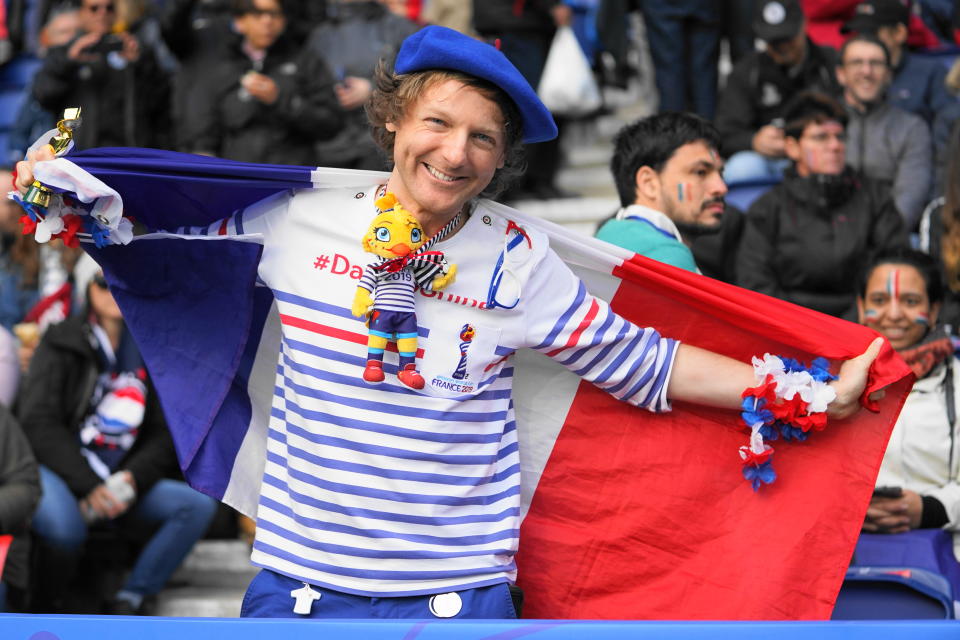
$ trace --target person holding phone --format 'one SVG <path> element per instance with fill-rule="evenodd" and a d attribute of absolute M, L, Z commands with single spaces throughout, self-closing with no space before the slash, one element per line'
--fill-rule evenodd
<path fill-rule="evenodd" d="M 169 80 L 159 67 L 154 51 L 130 33 L 115 30 L 116 8 L 114 0 L 82 0 L 78 12 L 80 28 L 78 35 L 65 45 L 51 48 L 34 80 L 33 96 L 44 109 L 58 116 L 67 107 L 81 107 L 84 122 L 75 139 L 78 149 L 102 146 L 132 146 L 165 147 L 169 116 Z"/>
<path fill-rule="evenodd" d="M 908 363 L 918 378 L 905 403 L 888 445 L 863 527 L 864 531 L 878 533 L 898 533 L 920 528 L 944 528 L 955 531 L 960 530 L 960 458 L 957 420 L 958 394 L 957 365 L 952 340 L 937 322 L 943 296 L 942 278 L 936 262 L 929 255 L 910 249 L 899 249 L 879 254 L 864 270 L 858 283 L 858 310 L 860 322 L 880 332 Z"/>

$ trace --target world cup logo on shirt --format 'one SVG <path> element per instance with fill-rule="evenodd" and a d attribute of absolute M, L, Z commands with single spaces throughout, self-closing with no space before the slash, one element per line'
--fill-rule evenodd
<path fill-rule="evenodd" d="M 469 324 L 464 324 L 460 331 L 460 342 L 459 346 L 460 350 L 460 360 L 452 376 L 455 379 L 462 380 L 467 377 L 467 356 L 470 345 L 475 335 L 475 330 L 473 326 Z"/>

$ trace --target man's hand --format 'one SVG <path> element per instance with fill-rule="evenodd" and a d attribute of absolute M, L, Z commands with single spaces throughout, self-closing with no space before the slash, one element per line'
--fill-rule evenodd
<path fill-rule="evenodd" d="M 69 59 L 78 62 L 88 61 L 97 58 L 94 54 L 87 52 L 88 49 L 99 42 L 104 34 L 97 32 L 89 32 L 77 38 L 66 52 Z"/>
<path fill-rule="evenodd" d="M 348 111 L 356 109 L 360 107 L 368 100 L 372 93 L 372 85 L 369 79 L 359 77 L 347 76 L 342 82 L 337 84 L 334 89 L 337 98 L 342 108 Z"/>
<path fill-rule="evenodd" d="M 922 499 L 920 495 L 910 490 L 904 490 L 901 497 L 892 497 L 874 496 L 868 508 L 863 527 L 863 531 L 881 533 L 902 533 L 919 527 L 922 517 Z"/>
<path fill-rule="evenodd" d="M 95 487 L 82 501 L 102 519 L 114 519 L 120 516 L 128 509 L 129 505 L 120 500 L 107 488 L 105 484 L 100 484 Z"/>
<path fill-rule="evenodd" d="M 831 383 L 837 395 L 836 399 L 828 406 L 828 414 L 831 419 L 841 419 L 851 416 L 859 410 L 859 401 L 867 382 L 870 367 L 878 355 L 885 339 L 877 337 L 862 354 L 846 361 L 841 366 L 838 379 Z M 880 390 L 871 394 L 871 400 L 878 400 L 883 397 L 884 391 Z"/>
<path fill-rule="evenodd" d="M 279 94 L 279 90 L 273 79 L 266 75 L 253 71 L 248 71 L 241 79 L 240 85 L 253 97 L 262 103 L 267 105 L 271 105 L 275 103 Z"/>
<path fill-rule="evenodd" d="M 783 131 L 781 128 L 771 125 L 765 125 L 754 134 L 752 141 L 752 148 L 757 152 L 765 156 L 778 158 L 784 156 L 785 140 Z"/>
<path fill-rule="evenodd" d="M 37 162 L 49 160 L 53 160 L 55 156 L 52 146 L 44 145 L 39 150 L 27 152 L 27 160 L 18 162 L 16 166 L 17 174 L 17 178 L 15 184 L 17 190 L 21 195 L 25 194 L 34 181 L 33 169 Z"/>
<path fill-rule="evenodd" d="M 139 59 L 140 55 L 140 47 L 137 38 L 128 32 L 123 32 L 118 35 L 122 41 L 123 45 L 120 54 L 126 61 L 133 63 Z"/>

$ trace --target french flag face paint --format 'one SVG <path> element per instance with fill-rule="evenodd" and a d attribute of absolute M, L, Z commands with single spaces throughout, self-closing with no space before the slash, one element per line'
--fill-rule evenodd
<path fill-rule="evenodd" d="M 677 187 L 678 191 L 678 201 L 683 202 L 685 198 L 685 191 L 686 191 L 684 183 L 678 183 Z"/>
<path fill-rule="evenodd" d="M 887 291 L 889 298 L 891 311 L 895 313 L 899 310 L 900 282 L 900 269 L 893 269 L 888 273 L 887 286 Z"/>
<path fill-rule="evenodd" d="M 879 316 L 879 312 L 875 309 L 866 309 L 864 312 L 864 318 L 868 321 L 875 321 Z"/>
<path fill-rule="evenodd" d="M 922 326 L 929 326 L 930 322 L 928 313 L 919 312 L 914 319 L 915 323 Z"/>

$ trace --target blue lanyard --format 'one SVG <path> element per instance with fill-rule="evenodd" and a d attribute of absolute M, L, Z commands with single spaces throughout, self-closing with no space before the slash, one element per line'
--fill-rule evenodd
<path fill-rule="evenodd" d="M 502 268 L 506 254 L 515 248 L 526 239 L 521 233 L 517 232 L 513 239 L 508 242 L 504 251 L 502 251 L 495 266 L 488 291 L 487 302 L 487 308 L 492 309 L 498 307 L 506 309 L 513 309 L 519 304 L 519 298 L 510 306 L 503 305 L 496 302 L 496 294 L 498 291 L 502 280 L 503 274 Z"/>
<path fill-rule="evenodd" d="M 631 215 L 626 217 L 623 219 L 632 220 L 636 220 L 645 223 L 649 225 L 655 230 L 665 236 L 673 240 L 677 240 L 677 238 L 671 233 L 657 226 L 649 220 L 638 216 Z"/>

